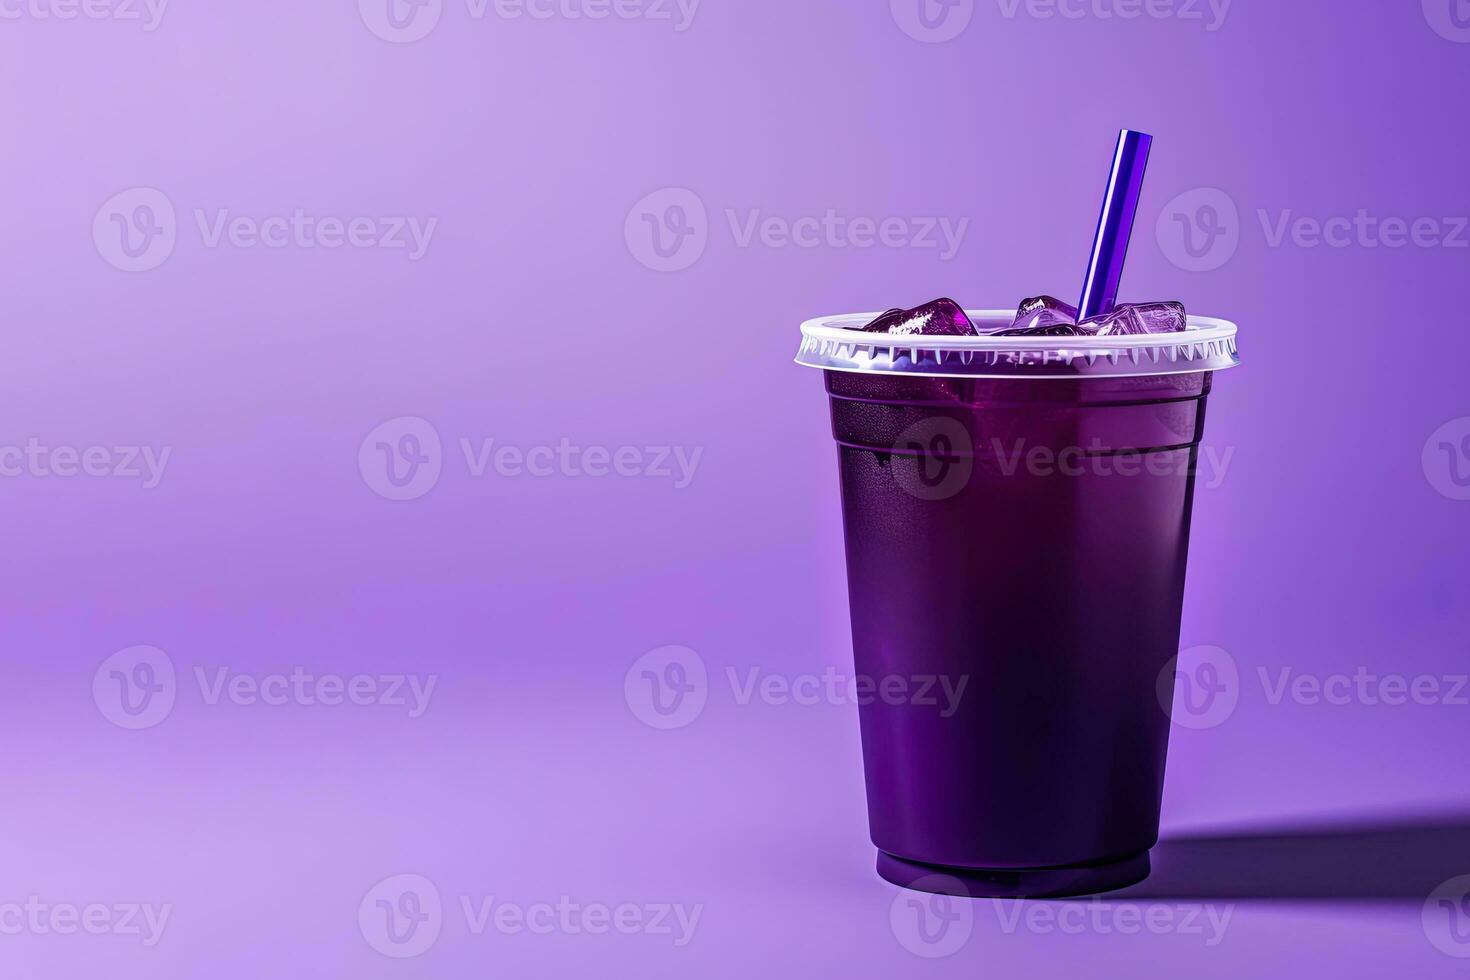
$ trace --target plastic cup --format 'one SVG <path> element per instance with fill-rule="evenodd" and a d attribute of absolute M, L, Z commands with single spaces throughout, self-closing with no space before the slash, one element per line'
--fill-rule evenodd
<path fill-rule="evenodd" d="M 1184 333 L 1104 338 L 891 337 L 847 330 L 873 319 L 862 313 L 804 323 L 799 363 L 824 370 L 838 452 L 851 616 L 870 827 L 881 877 L 900 885 L 935 891 L 934 881 L 958 882 L 973 896 L 1037 897 L 1082 894 L 1121 887 L 1146 877 L 1157 834 L 1170 720 L 1158 693 L 1177 654 L 1197 459 L 1214 372 L 1237 365 L 1234 324 L 1195 316 Z M 982 329 L 1010 324 L 1010 311 L 971 312 Z"/>

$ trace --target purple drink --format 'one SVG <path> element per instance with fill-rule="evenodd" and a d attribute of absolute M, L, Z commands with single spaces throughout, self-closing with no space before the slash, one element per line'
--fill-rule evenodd
<path fill-rule="evenodd" d="M 911 691 L 935 676 L 963 694 L 943 710 L 915 699 L 866 698 L 860 710 L 871 831 L 881 876 L 897 884 L 931 888 L 923 879 L 947 875 L 973 895 L 1032 896 L 1075 894 L 1121 887 L 1148 874 L 1148 849 L 1156 842 L 1169 720 L 1158 700 L 1158 680 L 1177 652 L 1196 459 L 1213 372 L 1235 365 L 1234 325 L 1195 317 L 1181 333 L 1104 336 L 999 336 L 1015 315 L 971 312 L 977 333 L 967 336 L 890 336 L 854 333 L 867 317 L 837 318 L 805 324 L 800 363 L 823 368 L 838 445 L 856 672 L 862 678 L 903 678 Z"/>

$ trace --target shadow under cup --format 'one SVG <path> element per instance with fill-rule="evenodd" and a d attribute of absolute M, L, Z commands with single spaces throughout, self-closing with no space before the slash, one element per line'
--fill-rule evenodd
<path fill-rule="evenodd" d="M 989 360 L 984 337 L 969 338 L 981 354 L 963 367 L 1000 376 L 939 375 L 948 357 L 917 349 L 824 354 L 886 364 L 875 371 L 823 364 L 839 458 L 852 627 L 870 824 L 881 876 L 904 887 L 983 896 L 1060 896 L 1120 888 L 1149 874 L 1148 849 L 1156 844 L 1198 453 L 1214 371 L 1234 364 L 1233 325 L 1228 352 L 1180 363 L 1166 357 L 1158 374 L 1138 373 L 1130 355 L 1104 354 L 1105 373 L 1089 373 L 1086 353 L 1077 354 L 1074 376 L 1064 376 L 1067 339 L 1045 338 L 1045 354 Z M 1116 343 L 1185 344 L 1190 331 L 1167 338 L 1118 338 Z"/>

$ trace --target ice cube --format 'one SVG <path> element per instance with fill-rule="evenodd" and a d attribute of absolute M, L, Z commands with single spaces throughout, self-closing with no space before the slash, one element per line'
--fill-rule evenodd
<path fill-rule="evenodd" d="M 1044 295 L 1037 297 L 1029 298 L 1022 302 L 1011 327 L 1004 335 L 1024 336 L 1029 335 L 1044 336 L 1049 334 L 1035 333 L 1036 329 L 1065 324 L 1075 324 L 1077 319 L 1077 309 L 1053 297 Z M 1010 331 L 1031 331 L 1019 333 L 1010 333 Z"/>
<path fill-rule="evenodd" d="M 968 336 L 976 333 L 973 323 L 960 306 L 951 299 L 941 298 L 910 310 L 895 309 L 890 310 L 860 329 L 870 333 L 883 333 L 899 336 Z"/>
<path fill-rule="evenodd" d="M 1091 334 L 1099 336 L 1137 335 L 1147 333 L 1142 320 L 1130 306 L 1122 305 L 1105 314 L 1084 320 L 1081 326 Z"/>
<path fill-rule="evenodd" d="M 1187 329 L 1187 315 L 1184 305 L 1179 302 L 1137 304 L 1135 308 L 1150 333 L 1182 332 Z"/>
<path fill-rule="evenodd" d="M 1047 325 L 1030 327 L 1012 328 L 996 332 L 993 336 L 1002 337 L 1051 337 L 1080 336 L 1086 334 L 1085 330 L 1076 325 L 1069 323 L 1057 323 Z"/>
<path fill-rule="evenodd" d="M 1176 301 L 1163 303 L 1123 304 L 1106 314 L 1086 320 L 1080 325 L 1083 329 L 1098 336 L 1112 336 L 1180 332 L 1186 329 L 1186 315 L 1184 306 Z"/>

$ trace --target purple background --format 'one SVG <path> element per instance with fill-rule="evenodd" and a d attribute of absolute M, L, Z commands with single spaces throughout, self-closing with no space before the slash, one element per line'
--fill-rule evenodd
<path fill-rule="evenodd" d="M 1435 429 L 1470 414 L 1463 355 L 1466 248 L 1273 245 L 1260 216 L 1450 218 L 1467 215 L 1464 92 L 1470 63 L 1442 4 L 1235 1 L 1217 30 L 1183 17 L 1108 18 L 1129 0 L 1090 0 L 1077 19 L 980 0 L 965 31 L 944 44 L 909 37 L 880 0 L 703 0 L 687 31 L 659 19 L 475 19 L 461 0 L 416 44 L 375 37 L 353 2 L 171 2 L 154 31 L 135 21 L 40 18 L 43 0 L 0 22 L 0 74 L 6 89 L 0 445 L 172 447 L 163 481 L 24 473 L 3 478 L 6 803 L 0 810 L 0 903 L 170 903 L 173 917 L 155 948 L 128 936 L 0 935 L 0 970 L 11 976 L 560 976 L 578 968 L 634 976 L 1050 972 L 1216 976 L 1292 971 L 1464 973 L 1421 927 L 1421 900 L 1438 881 L 1467 873 L 1465 706 L 1270 703 L 1256 672 L 1451 674 L 1466 669 L 1469 505 L 1420 456 Z M 895 890 L 875 878 L 866 832 L 855 710 L 849 705 L 737 704 L 725 668 L 793 676 L 851 664 L 834 463 L 819 377 L 789 364 L 802 318 L 952 296 L 980 308 L 1078 288 L 1114 131 L 1125 124 L 1157 135 L 1124 298 L 1174 298 L 1241 323 L 1246 367 L 1219 378 L 1207 441 L 1235 453 L 1223 485 L 1199 496 L 1183 643 L 1226 649 L 1240 669 L 1239 707 L 1216 728 L 1175 731 L 1165 809 L 1166 835 L 1247 834 L 1228 861 L 1173 867 L 1193 901 L 1239 903 L 1224 939 L 1006 929 L 989 903 L 978 903 L 969 942 L 934 963 L 911 954 L 889 925 Z M 683 949 L 661 935 L 469 934 L 459 895 L 505 900 L 703 904 L 697 934 Z M 206 246 L 193 214 L 228 208 L 234 215 L 437 216 L 429 252 Z M 206 704 L 194 668 L 262 675 L 298 666 L 319 674 L 438 674 L 432 706 L 417 720 L 390 706 Z M 520 445 L 677 446 L 703 450 L 695 479 L 470 476 L 459 438 Z M 845 216 L 970 219 L 961 249 L 740 246 L 725 211 L 795 218 L 832 209 Z M 376 882 L 402 872 L 433 879 L 448 907 L 440 941 L 415 961 L 381 957 L 357 929 L 357 905 Z M 670 643 L 698 650 L 713 681 L 704 715 L 676 732 L 649 728 L 624 703 L 623 676 L 641 654 Z M 110 723 L 91 693 L 100 663 L 136 643 L 161 647 L 180 671 L 177 706 L 158 726 L 131 732 Z M 358 448 L 374 426 L 403 415 L 429 419 L 444 442 L 439 483 L 414 501 L 384 500 L 358 465 Z M 104 201 L 135 186 L 158 188 L 177 210 L 177 247 L 151 272 L 119 271 L 91 230 Z M 691 189 L 707 209 L 708 248 L 686 270 L 655 272 L 624 237 L 636 201 L 666 187 Z M 1165 205 L 1196 188 L 1220 188 L 1239 211 L 1206 272 L 1186 271 Z M 1300 827 L 1434 824 L 1408 853 Z M 1377 884 L 1312 887 L 1292 872 L 1297 840 L 1327 869 L 1379 868 Z M 1253 866 L 1267 881 L 1217 887 Z"/>

